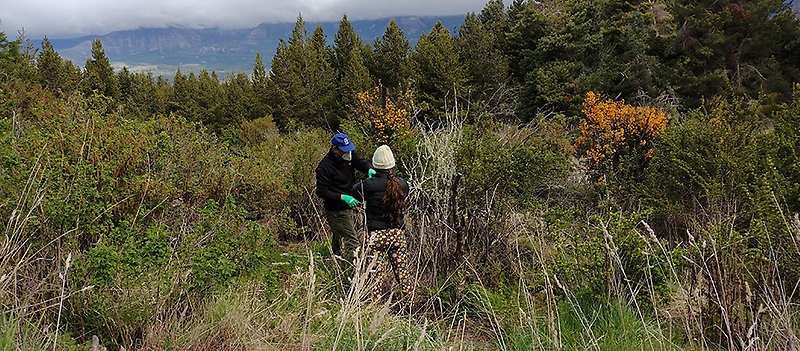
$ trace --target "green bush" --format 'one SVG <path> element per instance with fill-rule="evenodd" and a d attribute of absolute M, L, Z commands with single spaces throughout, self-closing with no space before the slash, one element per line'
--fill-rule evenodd
<path fill-rule="evenodd" d="M 495 202 L 501 206 L 518 206 L 538 197 L 544 197 L 554 191 L 559 191 L 570 168 L 569 161 L 570 145 L 563 139 L 560 130 L 564 127 L 558 123 L 539 122 L 525 127 L 486 124 L 474 126 L 468 125 L 464 127 L 463 140 L 457 152 L 457 169 L 463 176 L 462 183 L 464 200 L 467 204 L 467 208 L 480 207 L 485 203 L 487 192 L 495 198 Z"/>
<path fill-rule="evenodd" d="M 213 201 L 209 201 L 205 206 L 199 209 L 200 220 L 193 226 L 193 230 L 183 238 L 183 244 L 178 254 L 182 261 L 188 263 L 189 272 L 188 283 L 188 290 L 198 289 L 203 291 L 217 287 L 225 287 L 234 278 L 256 272 L 272 257 L 276 250 L 274 239 L 269 234 L 265 228 L 259 226 L 255 223 L 244 220 L 244 213 L 234 205 L 231 198 L 224 204 L 220 205 Z"/>
<path fill-rule="evenodd" d="M 780 192 L 781 200 L 785 201 L 788 208 L 792 213 L 796 213 L 800 212 L 800 127 L 800 84 L 795 87 L 793 103 L 782 106 L 782 108 L 776 112 L 775 125 L 775 135 L 777 144 L 775 148 L 771 150 L 770 155 L 775 164 L 775 167 L 785 180 Z"/>
<path fill-rule="evenodd" d="M 716 100 L 709 103 L 707 108 L 694 111 L 688 115 L 682 123 L 669 127 L 655 150 L 653 159 L 637 196 L 656 210 L 655 214 L 672 236 L 682 236 L 695 222 L 704 223 L 736 214 L 736 229 L 747 230 L 751 218 L 774 214 L 774 202 L 771 195 L 781 193 L 780 182 L 769 153 L 774 137 L 764 116 L 759 115 L 758 105 L 753 103 L 747 104 L 742 101 L 726 101 Z"/>
<path fill-rule="evenodd" d="M 525 126 L 512 126 L 488 122 L 473 126 L 454 120 L 436 129 L 420 129 L 416 143 L 417 148 L 404 165 L 412 190 L 408 200 L 409 245 L 412 257 L 419 257 L 420 261 L 414 264 L 426 271 L 420 273 L 425 285 L 436 286 L 443 279 L 459 279 L 476 275 L 490 289 L 516 279 L 517 253 L 510 251 L 519 232 L 509 221 L 548 201 L 565 190 L 565 179 L 569 170 L 570 149 L 559 123 L 543 121 Z M 457 291 L 458 286 L 444 285 L 447 303 L 457 304 L 462 297 Z M 456 271 L 474 267 L 476 271 Z"/>
<path fill-rule="evenodd" d="M 274 278 L 279 275 L 268 263 L 283 261 L 270 230 L 244 218 L 247 213 L 230 199 L 221 205 L 212 200 L 194 211 L 188 208 L 180 222 L 193 221 L 191 225 L 178 232 L 167 231 L 167 227 L 157 223 L 143 231 L 133 226 L 116 228 L 85 254 L 85 259 L 76 261 L 76 272 L 72 282 L 72 290 L 79 290 L 88 285 L 94 285 L 93 289 L 72 300 L 69 307 L 71 325 L 86 332 L 96 333 L 120 345 L 135 345 L 140 342 L 141 332 L 159 318 L 202 301 L 240 279 L 261 281 L 265 290 L 274 290 L 281 282 Z"/>
<path fill-rule="evenodd" d="M 61 294 L 60 286 L 31 284 L 35 279 L 49 279 L 64 268 L 53 258 L 72 253 L 74 267 L 69 273 L 67 292 L 73 293 L 66 303 L 61 321 L 84 339 L 96 333 L 113 345 L 135 345 L 149 324 L 175 309 L 190 307 L 216 290 L 246 276 L 262 281 L 269 292 L 282 282 L 268 263 L 280 260 L 274 239 L 281 226 L 296 227 L 286 222 L 287 196 L 294 183 L 283 174 L 286 163 L 273 163 L 271 158 L 233 156 L 219 140 L 201 127 L 180 118 L 158 117 L 144 121 L 127 120 L 103 95 L 84 98 L 75 94 L 64 100 L 51 99 L 47 94 L 23 85 L 9 87 L 5 81 L 0 93 L 0 109 L 17 117 L 0 119 L 4 131 L 0 135 L 0 188 L 3 196 L 0 211 L 7 219 L 16 211 L 24 211 L 26 228 L 9 228 L 28 241 L 36 257 L 30 257 L 15 289 L 28 300 L 47 301 Z M 50 306 L 27 317 L 55 324 L 55 313 Z M 281 158 L 290 160 L 310 153 L 288 149 L 279 153 Z M 253 213 L 276 221 L 252 223 Z M 3 299 L 2 306 L 14 306 L 17 302 Z"/>
<path fill-rule="evenodd" d="M 562 192 L 569 169 L 569 145 L 560 136 L 558 124 L 542 124 L 527 126 L 523 128 L 502 125 L 464 126 L 463 138 L 456 151 L 456 170 L 462 175 L 455 195 L 458 209 L 457 218 L 453 229 L 461 234 L 465 251 L 481 269 L 487 284 L 494 285 L 503 280 L 503 272 L 508 272 L 507 266 L 513 265 L 512 255 L 504 243 L 513 235 L 506 226 L 509 214 L 520 212 L 547 202 L 551 196 Z"/>
<path fill-rule="evenodd" d="M 704 108 L 691 112 L 682 123 L 669 127 L 655 151 L 654 158 L 637 196 L 645 205 L 654 209 L 653 223 L 659 235 L 674 242 L 689 242 L 686 265 L 691 269 L 690 284 L 697 284 L 707 303 L 702 327 L 708 329 L 723 328 L 725 333 L 711 333 L 707 330 L 695 331 L 706 334 L 715 344 L 731 347 L 738 343 L 735 339 L 747 333 L 746 327 L 754 318 L 752 304 L 771 299 L 775 273 L 790 281 L 798 280 L 800 253 L 795 250 L 786 210 L 792 202 L 792 166 L 786 167 L 785 159 L 791 159 L 792 132 L 787 132 L 786 118 L 791 119 L 794 113 L 789 110 L 780 113 L 774 129 L 756 102 L 712 100 Z M 785 155 L 775 155 L 776 143 L 787 146 Z"/>
<path fill-rule="evenodd" d="M 249 165 L 243 172 L 262 191 L 253 193 L 252 203 L 258 204 L 258 219 L 263 217 L 263 221 L 277 224 L 281 228 L 277 238 L 294 240 L 305 238 L 315 238 L 322 229 L 320 219 L 321 201 L 315 194 L 316 177 L 315 172 L 316 167 L 329 148 L 331 135 L 320 129 L 301 130 L 265 141 L 246 149 Z M 272 189 L 263 188 L 264 183 L 271 184 Z M 360 144 L 357 149 L 361 152 L 362 148 Z M 235 197 L 240 198 L 240 192 Z"/>

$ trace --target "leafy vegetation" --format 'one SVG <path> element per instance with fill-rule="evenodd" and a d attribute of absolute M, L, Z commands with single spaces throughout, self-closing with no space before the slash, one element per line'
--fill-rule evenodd
<path fill-rule="evenodd" d="M 604 182 L 604 172 L 621 173 L 622 168 L 628 168 L 623 176 L 637 181 L 654 151 L 652 145 L 666 128 L 669 118 L 662 110 L 650 107 L 633 107 L 622 102 L 606 101 L 601 101 L 595 93 L 589 92 L 583 104 L 583 112 L 587 118 L 580 125 L 580 135 L 575 142 L 575 147 L 581 157 L 588 160 L 591 174 L 595 180 Z"/>
<path fill-rule="evenodd" d="M 291 38 L 280 43 L 268 72 L 258 54 L 251 74 L 237 73 L 220 80 L 214 72 L 176 72 L 174 80 L 112 68 L 98 40 L 83 68 L 62 60 L 45 39 L 40 51 L 0 34 L 0 230 L 0 348 L 88 350 L 95 335 L 109 349 L 496 349 L 785 349 L 799 344 L 797 282 L 800 277 L 800 175 L 798 155 L 800 115 L 800 60 L 794 60 L 800 23 L 780 1 L 694 3 L 671 2 L 514 1 L 510 6 L 491 0 L 480 14 L 469 14 L 456 34 L 437 24 L 412 47 L 393 21 L 383 37 L 365 45 L 343 18 L 331 47 L 321 26 L 309 34 L 299 16 Z M 416 292 L 412 300 L 365 302 L 365 275 L 370 263 L 362 257 L 349 284 L 331 253 L 320 200 L 314 196 L 314 167 L 327 150 L 332 131 L 348 132 L 366 159 L 377 145 L 388 143 L 395 150 L 399 174 L 410 182 L 406 228 Z"/>

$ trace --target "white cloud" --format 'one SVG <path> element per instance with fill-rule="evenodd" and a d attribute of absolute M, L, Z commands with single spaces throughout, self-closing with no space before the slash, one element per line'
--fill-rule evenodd
<path fill-rule="evenodd" d="M 489 0 L 441 0 L 437 1 L 415 0 L 378 1 L 373 0 L 178 0 L 5 0 L 0 9 L 1 30 L 10 38 L 16 38 L 18 31 L 24 27 L 27 37 L 38 38 L 46 35 L 52 38 L 64 38 L 92 34 L 102 35 L 112 31 L 146 27 L 183 26 L 195 28 L 202 27 L 245 28 L 253 27 L 263 22 L 294 22 L 300 13 L 307 22 L 326 21 L 338 21 L 345 13 L 350 20 L 383 18 L 393 16 L 416 15 L 461 15 L 471 12 L 479 12 Z"/>

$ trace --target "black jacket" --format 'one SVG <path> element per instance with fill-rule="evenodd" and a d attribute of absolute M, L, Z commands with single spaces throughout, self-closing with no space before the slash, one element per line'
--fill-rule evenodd
<path fill-rule="evenodd" d="M 394 228 L 404 228 L 404 221 L 402 220 L 398 223 L 390 223 L 387 215 L 383 214 L 382 201 L 388 182 L 388 175 L 384 173 L 378 172 L 371 178 L 366 179 L 354 185 L 352 189 L 356 199 L 361 200 L 366 199 L 367 227 L 369 231 Z M 401 184 L 405 196 L 407 197 L 409 192 L 409 187 L 406 181 L 400 177 L 394 176 Z"/>
<path fill-rule="evenodd" d="M 330 150 L 320 162 L 316 169 L 316 195 L 324 200 L 324 208 L 328 210 L 345 210 L 350 208 L 341 198 L 342 193 L 353 196 L 351 189 L 356 180 L 355 175 L 356 169 L 366 174 L 372 167 L 370 163 L 359 156 L 355 150 L 352 151 L 352 161 L 345 161 Z"/>

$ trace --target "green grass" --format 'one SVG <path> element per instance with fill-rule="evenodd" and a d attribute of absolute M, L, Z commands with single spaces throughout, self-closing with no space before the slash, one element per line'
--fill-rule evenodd
<path fill-rule="evenodd" d="M 556 349 L 579 350 L 583 349 L 604 350 L 684 350 L 683 346 L 670 340 L 661 329 L 653 325 L 651 321 L 639 317 L 635 310 L 620 302 L 610 304 L 581 302 L 573 303 L 563 301 L 558 304 L 558 314 L 557 329 L 554 333 L 543 316 L 534 317 L 539 321 L 533 329 L 515 328 L 511 333 L 508 350 L 549 350 Z"/>

